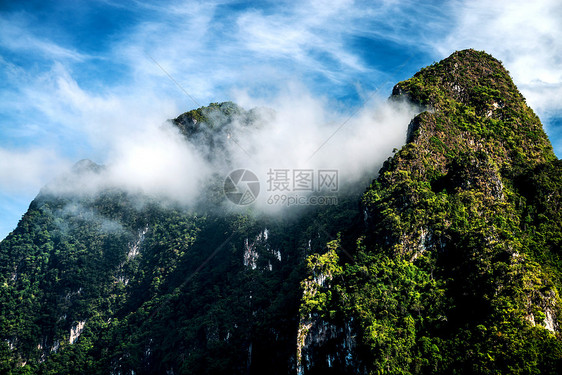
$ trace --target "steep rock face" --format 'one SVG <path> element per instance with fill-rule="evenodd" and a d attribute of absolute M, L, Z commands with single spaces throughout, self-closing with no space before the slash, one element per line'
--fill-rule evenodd
<path fill-rule="evenodd" d="M 224 160 L 228 163 L 231 156 L 227 151 L 229 142 L 245 136 L 246 132 L 254 131 L 263 126 L 275 116 L 275 111 L 265 108 L 257 108 L 246 110 L 231 101 L 221 103 L 211 103 L 208 107 L 203 107 L 186 112 L 171 121 L 179 130 L 181 134 L 189 140 L 207 160 L 215 162 Z"/>
<path fill-rule="evenodd" d="M 420 242 L 421 234 L 428 226 L 440 231 L 434 239 L 439 242 L 441 232 L 449 226 L 450 219 L 438 217 L 433 220 L 429 214 L 421 220 L 415 216 L 415 206 L 419 211 L 422 201 L 436 197 L 442 192 L 459 196 L 467 195 L 478 196 L 472 209 L 482 214 L 486 208 L 498 207 L 506 199 L 503 184 L 524 173 L 537 165 L 556 160 L 549 142 L 537 117 L 526 104 L 501 63 L 484 53 L 468 50 L 458 52 L 438 64 L 423 69 L 411 79 L 397 84 L 393 91 L 393 97 L 405 96 L 417 103 L 427 106 L 428 110 L 422 113 L 413 120 L 408 137 L 410 141 L 396 156 L 387 162 L 374 186 L 364 197 L 365 206 L 372 215 L 383 214 L 384 218 L 372 219 L 371 232 L 377 232 L 379 227 L 385 229 L 384 241 L 389 245 L 397 246 L 395 251 L 413 253 Z M 401 240 L 386 238 L 393 230 L 388 231 L 383 224 L 393 217 L 387 209 L 394 211 L 407 210 L 401 216 L 407 216 L 410 222 L 418 227 L 393 227 L 400 230 Z M 385 200 L 370 197 L 379 190 L 399 200 L 390 207 L 385 206 Z M 447 211 L 445 207 L 428 206 L 438 215 Z M 500 210 L 496 214 L 510 215 Z M 430 183 L 425 187 L 420 185 Z"/>
<path fill-rule="evenodd" d="M 395 86 L 393 97 L 403 96 L 427 109 L 410 122 L 407 144 L 385 163 L 378 177 L 361 197 L 341 197 L 339 206 L 305 210 L 298 219 L 284 220 L 239 213 L 223 213 L 214 204 L 222 199 L 219 180 L 201 204 L 190 208 L 159 204 L 153 197 L 137 196 L 115 189 L 75 194 L 67 190 L 44 188 L 14 231 L 0 245 L 0 373 L 227 374 L 516 373 L 560 373 L 562 359 L 560 297 L 562 274 L 562 163 L 557 160 L 537 118 L 526 104 L 500 62 L 483 52 L 460 51 Z M 230 102 L 192 110 L 171 121 L 187 139 L 201 143 L 205 158 L 228 161 L 225 141 L 259 126 L 268 111 L 246 111 Z M 58 183 L 81 186 L 78 182 L 103 176 L 103 168 L 85 160 Z"/>
<path fill-rule="evenodd" d="M 104 168 L 89 161 L 80 161 L 71 172 L 45 187 L 32 203 L 16 229 L 0 245 L 0 373 L 159 374 L 286 374 L 294 371 L 300 289 L 306 257 L 315 252 L 322 252 L 325 244 L 355 217 L 359 194 L 341 199 L 338 207 L 312 207 L 293 220 L 258 215 L 238 210 L 225 210 L 221 185 L 225 178 L 211 182 L 206 196 L 192 207 L 179 206 L 152 196 L 131 193 L 103 184 Z M 192 142 L 216 142 L 199 145 L 209 158 L 227 157 L 221 144 L 229 133 L 233 136 L 258 125 L 247 112 L 231 103 L 223 103 L 188 112 L 174 121 L 184 136 Z M 89 186 L 90 178 L 96 181 L 96 189 L 85 189 Z"/>
<path fill-rule="evenodd" d="M 352 320 L 358 344 L 353 357 L 370 373 L 432 373 L 473 372 L 482 373 L 530 371 L 556 372 L 562 356 L 559 328 L 561 305 L 560 297 L 560 208 L 555 199 L 561 192 L 560 165 L 537 117 L 527 105 L 500 62 L 483 52 L 465 50 L 422 70 L 412 78 L 394 86 L 393 97 L 405 97 L 427 108 L 410 123 L 407 144 L 385 163 L 378 177 L 362 197 L 366 228 L 352 251 L 353 239 L 345 239 L 340 246 L 340 263 L 347 263 L 341 275 L 332 280 L 329 297 L 310 312 L 321 324 L 333 324 L 341 329 Z M 329 367 L 325 359 L 339 354 L 324 347 L 309 355 L 308 360 Z M 331 368 L 338 372 L 351 373 L 355 370 L 341 361 Z M 353 262 L 345 262 L 344 251 L 356 254 Z M 554 208 L 546 208 L 544 201 L 553 201 Z M 342 346 L 347 337 L 343 336 L 335 347 Z M 541 177 L 534 176 L 540 169 Z"/>

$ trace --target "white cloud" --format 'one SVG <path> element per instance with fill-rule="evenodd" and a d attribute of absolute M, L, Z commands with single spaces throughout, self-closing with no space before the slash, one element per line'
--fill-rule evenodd
<path fill-rule="evenodd" d="M 357 186 L 366 177 L 371 178 L 376 175 L 384 160 L 392 154 L 392 149 L 401 147 L 405 142 L 408 124 L 419 110 L 405 103 L 397 103 L 384 101 L 379 98 L 370 101 L 356 113 L 342 113 L 336 110 L 333 102 L 325 98 L 319 98 L 300 85 L 294 83 L 276 98 L 265 103 L 261 98 L 252 98 L 240 91 L 236 101 L 248 107 L 267 105 L 275 109 L 275 117 L 258 130 L 246 133 L 237 139 L 237 144 L 232 146 L 234 168 L 246 168 L 256 173 L 262 182 L 262 189 L 266 189 L 267 173 L 270 169 L 287 169 L 291 172 L 296 169 L 310 169 L 316 172 L 321 169 L 339 170 L 340 188 L 348 186 Z M 268 193 L 264 192 L 258 199 L 258 206 L 267 210 L 273 208 L 267 206 Z"/>
<path fill-rule="evenodd" d="M 357 10 L 352 6 L 351 1 L 341 1 L 328 3 L 321 1 L 311 1 L 295 5 L 282 12 L 273 14 L 266 14 L 262 11 L 254 10 L 241 14 L 237 20 L 238 32 L 237 37 L 244 47 L 259 56 L 264 56 L 268 59 L 275 58 L 285 59 L 296 65 L 300 64 L 320 70 L 327 69 L 326 54 L 341 65 L 338 69 L 348 69 L 361 72 L 369 70 L 365 64 L 345 47 L 344 38 L 348 34 L 347 27 L 358 18 Z M 333 76 L 336 72 L 330 72 Z"/>
<path fill-rule="evenodd" d="M 275 109 L 275 117 L 265 116 L 262 126 L 250 131 L 235 120 L 231 137 L 223 132 L 216 132 L 213 144 L 225 144 L 222 156 L 209 161 L 204 156 L 217 153 L 195 139 L 187 143 L 176 127 L 149 117 L 143 118 L 134 115 L 124 122 L 121 118 L 109 119 L 107 124 L 94 128 L 100 121 L 96 111 L 107 111 L 109 107 L 115 116 L 133 108 L 126 99 L 105 99 L 92 96 L 72 82 L 65 82 L 57 97 L 65 102 L 70 110 L 82 109 L 83 126 L 91 137 L 97 137 L 99 142 L 106 146 L 107 168 L 101 176 L 90 175 L 71 184 L 68 179 L 50 187 L 60 192 L 94 192 L 109 186 L 115 186 L 134 193 L 144 193 L 167 201 L 192 204 L 202 192 L 201 187 L 214 172 L 224 176 L 233 169 L 248 168 L 256 172 L 264 184 L 268 169 L 284 168 L 293 169 L 338 169 L 342 187 L 356 183 L 366 176 L 372 177 L 394 148 L 399 147 L 405 142 L 406 128 L 417 110 L 408 105 L 376 101 L 370 102 L 357 113 L 339 113 L 330 100 L 315 96 L 299 84 L 292 84 L 275 99 L 266 101 L 239 92 L 237 101 L 248 108 L 265 105 Z M 22 159 L 20 169 L 28 163 L 38 168 L 42 166 L 28 154 Z M 268 195 L 262 195 L 258 204 L 262 209 L 271 209 L 264 203 Z M 46 168 L 43 172 L 48 176 L 56 175 L 55 171 Z M 29 170 L 31 176 L 44 176 L 36 170 Z M 69 164 L 55 160 L 51 165 Z M 17 173 L 16 169 L 7 172 Z"/>
<path fill-rule="evenodd" d="M 57 175 L 62 173 L 68 169 L 70 163 L 65 159 L 52 150 L 43 149 L 21 150 L 12 150 L 0 148 L 0 175 L 0 190 L 14 194 L 37 193 L 42 185 Z"/>
<path fill-rule="evenodd" d="M 112 164 L 115 180 L 151 191 L 190 196 L 195 185 L 188 175 L 206 176 L 208 167 L 188 148 L 176 142 L 174 133 L 162 126 L 163 121 L 193 107 L 192 101 L 150 60 L 151 56 L 200 104 L 233 99 L 248 109 L 261 104 L 277 109 L 278 116 L 268 129 L 245 140 L 270 144 L 271 149 L 244 143 L 258 155 L 258 166 L 273 166 L 281 155 L 290 168 L 306 164 L 307 156 L 347 117 L 335 108 L 343 105 L 315 95 L 309 76 L 316 75 L 314 84 L 334 90 L 343 85 L 368 85 L 364 80 L 380 81 L 382 72 L 352 43 L 359 37 L 381 40 L 397 50 L 444 57 L 456 49 L 473 48 L 485 50 L 502 60 L 531 105 L 541 114 L 562 112 L 562 46 L 558 42 L 562 34 L 562 5 L 557 1 L 461 1 L 440 5 L 390 0 L 377 3 L 311 0 L 304 2 L 271 3 L 266 8 L 255 6 L 233 10 L 229 2 L 176 1 L 162 5 L 135 2 L 131 4 L 138 21 L 123 28 L 104 41 L 108 47 L 92 57 L 46 32 L 39 35 L 33 24 L 37 19 L 26 13 L 1 14 L 0 47 L 10 52 L 0 57 L 6 89 L 0 90 L 0 111 L 11 119 L 2 123 L 1 135 L 12 137 L 3 144 L 23 143 L 19 151 L 0 150 L 22 170 L 20 178 L 13 167 L 3 166 L 0 170 L 0 191 L 15 191 L 27 183 L 33 191 L 41 186 L 61 168 L 83 157 Z M 360 112 L 311 160 L 314 167 L 328 164 L 354 176 L 364 168 L 372 168 L 401 143 L 409 111 L 400 111 L 395 120 L 391 118 L 396 112 L 383 106 L 375 113 L 371 107 Z M 124 74 L 118 77 L 103 75 L 106 65 Z M 185 175 L 179 160 L 195 166 Z M 302 81 L 304 86 L 291 87 L 286 82 Z M 40 64 L 25 64 L 29 56 Z M 326 91 L 324 95 L 334 97 L 334 91 Z M 166 176 L 178 176 L 178 180 L 168 180 Z M 155 160 L 165 167 L 158 169 Z"/>
<path fill-rule="evenodd" d="M 139 192 L 181 203 L 192 203 L 201 193 L 202 183 L 212 171 L 211 166 L 184 139 L 176 128 L 169 124 L 149 127 L 140 132 L 120 140 L 115 146 L 113 153 L 114 158 L 108 166 L 108 184 L 120 187 L 133 192 Z"/>
<path fill-rule="evenodd" d="M 445 39 L 439 41 L 434 45 L 443 57 L 458 49 L 473 48 L 486 51 L 502 61 L 513 77 L 515 82 L 526 97 L 529 104 L 540 113 L 545 113 L 550 110 L 562 111 L 562 103 L 559 99 L 562 95 L 562 30 L 562 3 L 557 0 L 526 1 L 522 0 L 493 2 L 482 0 L 461 2 L 454 8 L 457 22 L 455 27 Z"/>
<path fill-rule="evenodd" d="M 14 52 L 24 52 L 34 56 L 38 55 L 50 59 L 67 59 L 75 61 L 82 61 L 90 57 L 89 56 L 69 48 L 65 48 L 51 41 L 47 38 L 38 36 L 29 31 L 32 22 L 27 14 L 17 14 L 10 17 L 0 14 L 0 24 L 2 24 L 2 32 L 0 32 L 0 46 L 8 49 Z"/>

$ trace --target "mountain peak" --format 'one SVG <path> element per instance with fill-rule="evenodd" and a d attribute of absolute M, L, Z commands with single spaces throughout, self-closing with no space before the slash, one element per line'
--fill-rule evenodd
<path fill-rule="evenodd" d="M 430 66 L 395 87 L 393 97 L 403 96 L 427 109 L 411 120 L 407 144 L 386 162 L 379 175 L 363 195 L 361 211 L 354 196 L 343 196 L 337 205 L 319 205 L 289 219 L 201 205 L 192 209 L 105 187 L 103 167 L 84 159 L 43 190 L 15 229 L 0 245 L 0 373 L 262 374 L 375 373 L 425 374 L 476 373 L 559 373 L 562 356 L 562 263 L 559 256 L 562 242 L 562 163 L 556 159 L 540 123 L 499 61 L 484 52 L 464 50 Z M 265 124 L 259 120 L 271 112 L 242 109 L 231 103 L 214 104 L 185 113 L 171 122 L 205 157 L 228 160 L 228 142 Z M 209 189 L 209 203 L 223 193 L 221 178 L 217 189 Z"/>
<path fill-rule="evenodd" d="M 74 164 L 71 170 L 72 173 L 77 175 L 81 175 L 85 173 L 98 173 L 103 170 L 103 166 L 96 163 L 88 159 L 82 159 Z"/>
<path fill-rule="evenodd" d="M 536 114 L 528 106 L 501 62 L 487 53 L 470 49 L 456 52 L 446 59 L 422 69 L 411 78 L 397 84 L 393 90 L 392 98 L 404 97 L 428 109 L 411 122 L 407 140 L 418 146 L 443 162 L 461 153 L 469 151 L 481 151 L 491 156 L 501 168 L 518 168 L 556 159 L 550 143 Z"/>
<path fill-rule="evenodd" d="M 422 69 L 411 78 L 396 85 L 393 90 L 393 96 L 407 95 L 410 99 L 422 105 L 430 106 L 436 109 L 444 109 L 451 99 L 464 104 L 483 107 L 492 105 L 499 91 L 508 97 L 504 98 L 511 101 L 524 99 L 518 91 L 507 71 L 499 60 L 484 52 L 467 49 L 468 50 L 457 51 L 447 58 Z M 477 90 L 487 86 L 488 91 Z"/>

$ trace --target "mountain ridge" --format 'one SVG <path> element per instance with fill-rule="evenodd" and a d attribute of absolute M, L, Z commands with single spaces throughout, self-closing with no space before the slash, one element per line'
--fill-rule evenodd
<path fill-rule="evenodd" d="M 426 108 L 410 122 L 406 144 L 385 162 L 379 174 L 361 196 L 341 197 L 339 206 L 308 209 L 297 218 L 286 219 L 232 212 L 220 215 L 199 205 L 189 210 L 111 188 L 94 195 L 39 194 L 14 231 L 0 245 L 0 371 L 5 373 L 218 374 L 271 374 L 472 373 L 559 373 L 562 369 L 561 310 L 562 266 L 560 250 L 562 243 L 562 164 L 555 156 L 540 121 L 526 103 L 500 62 L 484 52 L 464 49 L 395 85 L 390 100 L 405 98 Z M 232 118 L 257 127 L 268 113 L 247 111 L 232 103 L 217 103 L 184 113 L 171 121 L 183 136 L 211 142 L 228 139 Z M 99 171 L 99 166 L 83 160 L 77 164 L 77 174 Z M 220 142 L 213 144 L 206 158 L 223 158 Z"/>
<path fill-rule="evenodd" d="M 496 59 L 482 52 L 465 50 L 422 70 L 409 80 L 396 84 L 393 96 L 405 96 L 429 109 L 414 118 L 409 128 L 408 143 L 387 161 L 361 200 L 367 227 L 355 245 L 349 238 L 344 245 L 333 243 L 333 249 L 340 247 L 357 254 L 353 263 L 343 262 L 341 250 L 324 259 L 315 258 L 309 267 L 317 279 L 319 269 L 333 269 L 315 287 L 305 286 L 304 305 L 314 307 L 301 309 L 301 332 L 311 331 L 301 339 L 302 370 L 338 368 L 341 373 L 420 373 L 514 373 L 525 372 L 556 373 L 560 368 L 560 240 L 560 211 L 553 208 L 549 219 L 527 201 L 525 180 L 532 178 L 535 168 L 550 170 L 549 186 L 559 195 L 561 180 L 553 176 L 560 165 L 538 120 L 516 89 L 507 72 Z M 360 355 L 350 364 L 346 356 L 351 342 Z M 322 335 L 325 329 L 346 334 Z M 550 192 L 538 189 L 537 197 Z M 551 237 L 544 237 L 548 225 Z"/>

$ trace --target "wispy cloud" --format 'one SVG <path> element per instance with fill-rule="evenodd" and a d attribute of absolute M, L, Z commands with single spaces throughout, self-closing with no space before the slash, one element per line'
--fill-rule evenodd
<path fill-rule="evenodd" d="M 311 68 L 328 70 L 326 64 L 332 60 L 340 69 L 364 72 L 370 70 L 362 60 L 345 46 L 346 27 L 357 18 L 357 11 L 352 5 L 352 1 L 341 1 L 328 3 L 319 1 L 311 1 L 305 4 L 294 5 L 280 14 L 267 14 L 263 11 L 254 10 L 243 13 L 237 20 L 238 32 L 238 38 L 245 48 L 259 56 L 284 59 L 295 65 L 301 64 Z"/>
<path fill-rule="evenodd" d="M 542 112 L 550 110 L 562 111 L 562 103 L 559 99 L 562 95 L 562 45 L 559 41 L 562 37 L 562 2 L 555 0 L 525 1 L 520 0 L 491 2 L 482 0 L 459 2 L 454 12 L 457 20 L 456 25 L 448 36 L 435 44 L 436 48 L 443 57 L 455 50 L 469 47 L 487 51 L 504 62 L 532 107 Z"/>
<path fill-rule="evenodd" d="M 29 172 L 17 180 L 14 168 L 0 167 L 0 189 L 6 198 L 0 205 L 7 206 L 9 180 L 16 186 L 28 185 L 30 191 L 37 191 L 57 169 L 85 157 L 103 163 L 121 160 L 123 169 L 131 168 L 135 156 L 125 154 L 124 145 L 138 151 L 145 148 L 174 171 L 175 166 L 160 151 L 161 147 L 143 143 L 142 136 L 153 137 L 162 145 L 168 145 L 169 135 L 158 130 L 163 121 L 193 107 L 193 103 L 150 58 L 154 58 L 199 103 L 238 99 L 247 107 L 257 104 L 259 96 L 272 106 L 299 108 L 299 100 L 321 109 L 324 116 L 334 118 L 311 119 L 310 123 L 323 124 L 352 112 L 332 98 L 352 96 L 356 105 L 376 87 L 406 78 L 422 66 L 446 56 L 456 49 L 473 48 L 486 50 L 503 61 L 532 106 L 544 117 L 562 113 L 562 46 L 557 42 L 562 36 L 562 6 L 557 0 L 488 2 L 483 0 L 426 3 L 390 0 L 375 2 L 346 0 L 336 1 L 308 0 L 303 2 L 274 2 L 252 3 L 221 1 L 173 1 L 162 3 L 130 2 L 125 6 L 109 1 L 95 1 L 96 10 L 113 19 L 125 20 L 109 32 L 99 30 L 98 25 L 53 23 L 53 17 L 44 24 L 39 16 L 20 10 L 0 12 L 0 80 L 4 81 L 0 93 L 0 134 L 2 155 Z M 76 30 L 90 36 L 96 48 L 84 48 L 72 35 Z M 553 125 L 548 129 L 556 141 L 562 131 Z M 353 143 L 344 132 L 333 141 Z M 295 91 L 289 88 L 291 82 L 300 82 L 303 88 Z M 189 151 L 175 149 L 189 159 Z M 287 96 L 287 91 L 295 95 L 292 102 Z M 380 95 L 388 95 L 386 85 Z M 87 21 L 88 12 L 79 15 Z M 29 201 L 35 193 L 26 193 Z M 407 67 L 397 71 L 405 61 Z M 308 125 L 297 121 L 302 129 Z M 369 156 L 368 147 L 362 153 Z"/>
<path fill-rule="evenodd" d="M 48 36 L 40 36 L 33 34 L 30 30 L 33 22 L 29 15 L 23 13 L 19 13 L 11 16 L 0 14 L 0 24 L 2 24 L 2 32 L 0 32 L 0 46 L 14 53 L 25 53 L 36 58 L 38 55 L 44 58 L 54 60 L 66 59 L 76 61 L 82 61 L 88 58 L 89 56 L 73 49 L 63 47 L 53 41 L 49 40 Z"/>
<path fill-rule="evenodd" d="M 18 193 L 36 193 L 36 187 L 40 186 L 53 177 L 66 171 L 71 164 L 59 155 L 56 151 L 44 149 L 20 150 L 12 150 L 0 148 L 0 175 L 0 190 L 11 194 Z"/>

